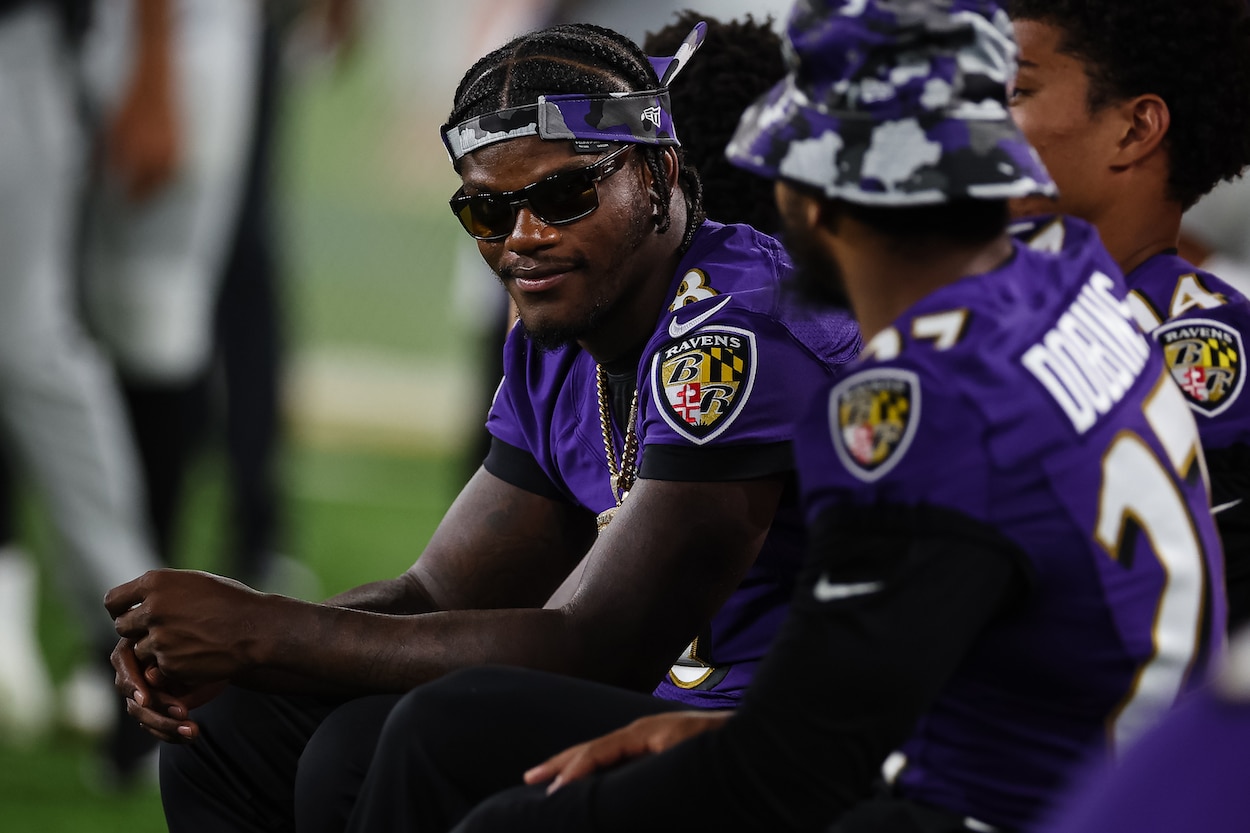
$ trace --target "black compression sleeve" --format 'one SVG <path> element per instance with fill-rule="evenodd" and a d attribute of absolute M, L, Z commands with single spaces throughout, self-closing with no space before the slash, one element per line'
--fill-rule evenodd
<path fill-rule="evenodd" d="M 936 696 L 980 632 L 1029 582 L 1022 555 L 991 529 L 945 510 L 881 509 L 821 518 L 790 616 L 764 662 L 740 710 L 722 730 L 701 735 L 663 754 L 640 760 L 595 779 L 590 796 L 597 833 L 686 830 L 692 818 L 674 807 L 694 807 L 700 824 L 711 829 L 818 830 L 866 794 L 887 754 L 903 741 L 928 703 Z"/>

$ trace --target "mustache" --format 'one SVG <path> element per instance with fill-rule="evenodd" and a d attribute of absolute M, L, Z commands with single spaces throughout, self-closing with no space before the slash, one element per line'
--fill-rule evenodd
<path fill-rule="evenodd" d="M 585 262 L 581 259 L 569 261 L 531 261 L 513 264 L 501 267 L 496 273 L 500 280 L 532 277 L 571 271 L 585 267 Z"/>

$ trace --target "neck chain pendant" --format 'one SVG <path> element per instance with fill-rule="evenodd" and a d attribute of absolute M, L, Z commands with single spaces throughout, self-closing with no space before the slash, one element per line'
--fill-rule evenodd
<path fill-rule="evenodd" d="M 612 423 L 607 380 L 607 373 L 602 366 L 597 366 L 596 373 L 597 392 L 600 414 L 600 420 L 612 491 L 617 504 L 601 512 L 596 519 L 597 532 L 601 534 L 610 523 L 636 480 L 638 441 L 636 424 L 637 420 L 638 390 L 634 390 L 627 425 L 624 432 L 625 437 L 619 466 L 616 456 L 611 427 Z"/>
<path fill-rule="evenodd" d="M 598 534 L 602 534 L 613 519 L 621 504 L 609 508 L 598 514 L 596 518 L 596 526 Z"/>

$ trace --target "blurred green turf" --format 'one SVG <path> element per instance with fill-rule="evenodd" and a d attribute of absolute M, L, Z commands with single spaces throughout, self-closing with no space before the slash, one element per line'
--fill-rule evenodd
<path fill-rule="evenodd" d="M 166 830 L 156 787 L 148 786 L 123 796 L 108 796 L 95 793 L 85 787 L 79 777 L 87 746 L 81 738 L 60 734 L 51 741 L 25 753 L 0 747 L 0 811 L 3 815 L 3 829 L 9 833 L 159 833 Z"/>

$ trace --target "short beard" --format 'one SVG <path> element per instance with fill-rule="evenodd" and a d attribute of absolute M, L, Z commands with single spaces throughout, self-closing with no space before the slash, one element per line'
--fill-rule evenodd
<path fill-rule="evenodd" d="M 613 304 L 601 296 L 595 300 L 588 314 L 580 321 L 557 326 L 529 328 L 520 317 L 519 324 L 525 337 L 539 350 L 546 353 L 555 352 L 569 345 L 593 335 L 622 301 L 619 297 Z M 655 233 L 655 224 L 650 218 L 650 202 L 644 196 L 636 206 L 629 222 L 618 241 L 617 253 L 622 261 L 627 255 L 642 247 L 649 236 Z M 672 280 L 671 274 L 661 278 L 666 281 Z M 501 284 L 505 277 L 500 276 Z"/>
<path fill-rule="evenodd" d="M 592 334 L 599 326 L 607 312 L 607 307 L 599 302 L 592 310 L 587 318 L 576 324 L 532 329 L 527 327 L 523 319 L 518 318 L 518 324 L 524 337 L 543 353 L 556 352 Z"/>

